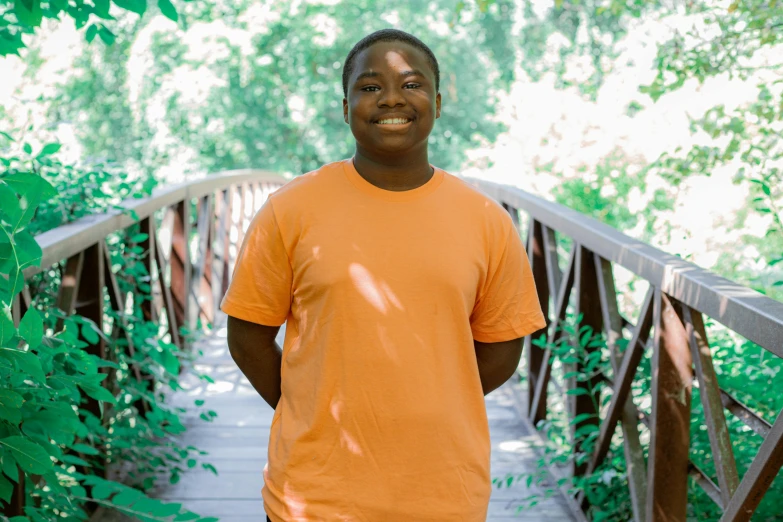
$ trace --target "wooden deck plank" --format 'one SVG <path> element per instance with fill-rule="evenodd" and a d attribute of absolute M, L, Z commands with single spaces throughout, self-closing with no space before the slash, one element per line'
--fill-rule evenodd
<path fill-rule="evenodd" d="M 184 416 L 183 422 L 188 429 L 181 437 L 182 442 L 210 452 L 202 459 L 218 468 L 218 476 L 199 468 L 187 471 L 176 485 L 161 484 L 153 493 L 156 497 L 183 503 L 186 508 L 206 516 L 215 516 L 226 522 L 265 521 L 260 491 L 263 485 L 262 471 L 266 462 L 269 433 L 273 411 L 255 391 L 233 362 L 227 349 L 224 328 L 218 328 L 214 335 L 195 346 L 203 353 L 196 368 L 216 381 L 209 383 L 188 377 L 180 384 L 186 389 L 171 396 L 170 403 L 190 407 L 196 400 L 205 400 L 203 408 L 216 411 L 218 415 L 212 422 L 207 423 L 198 418 L 198 411 L 194 409 Z M 488 396 L 486 400 L 492 449 L 491 471 L 492 477 L 504 477 L 508 474 L 517 475 L 534 471 L 537 458 L 534 448 L 537 437 L 529 433 L 520 415 L 519 392 L 510 382 Z M 522 480 L 509 487 L 493 488 L 487 522 L 534 521 L 562 522 L 574 520 L 563 497 L 558 495 L 520 513 L 516 512 L 520 500 L 534 493 L 542 495 L 549 484 L 527 488 Z M 123 519 L 106 514 L 100 517 L 93 517 L 94 522 L 118 522 Z M 282 345 L 283 328 L 277 340 Z"/>

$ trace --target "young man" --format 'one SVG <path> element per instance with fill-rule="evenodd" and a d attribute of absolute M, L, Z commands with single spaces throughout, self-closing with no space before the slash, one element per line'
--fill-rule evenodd
<path fill-rule="evenodd" d="M 344 116 L 356 140 L 355 157 L 327 165 L 293 180 L 270 196 L 251 224 L 239 254 L 233 280 L 221 307 L 228 315 L 228 342 L 233 359 L 262 397 L 274 408 L 263 494 L 266 513 L 272 522 L 319 521 L 406 522 L 484 522 L 490 495 L 490 443 L 484 395 L 503 384 L 518 367 L 522 337 L 545 326 L 528 260 L 512 220 L 502 207 L 461 180 L 433 166 L 428 161 L 427 140 L 441 109 L 438 63 L 428 46 L 405 32 L 384 29 L 361 40 L 348 55 L 343 72 Z M 273 340 L 284 321 L 287 330 L 282 351 Z"/>

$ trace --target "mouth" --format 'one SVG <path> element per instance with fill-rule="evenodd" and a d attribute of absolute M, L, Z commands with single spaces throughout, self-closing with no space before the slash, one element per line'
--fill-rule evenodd
<path fill-rule="evenodd" d="M 404 128 L 410 125 L 414 121 L 409 118 L 386 118 L 375 121 L 374 124 L 382 128 L 391 130 L 392 129 L 399 129 Z"/>

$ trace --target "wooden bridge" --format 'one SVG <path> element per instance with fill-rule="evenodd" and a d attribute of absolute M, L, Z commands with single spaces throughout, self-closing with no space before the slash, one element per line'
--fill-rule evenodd
<path fill-rule="evenodd" d="M 533 472 L 538 457 L 534 448 L 541 435 L 533 426 L 547 426 L 548 419 L 563 418 L 576 456 L 540 486 L 517 482 L 513 487 L 494 489 L 488 520 L 580 520 L 589 503 L 585 493 L 555 486 L 560 475 L 585 476 L 598 469 L 611 451 L 612 440 L 622 442 L 634 521 L 686 521 L 689 477 L 721 508 L 723 521 L 749 521 L 783 464 L 783 414 L 766 420 L 720 387 L 704 327 L 708 317 L 778 357 L 783 357 L 783 304 L 632 238 L 569 209 L 514 188 L 476 180 L 468 180 L 506 207 L 524 236 L 548 327 L 526 339 L 521 382 L 510 382 L 486 398 L 492 439 L 492 475 L 499 478 Z M 195 470 L 185 474 L 178 484 L 155 489 L 157 496 L 184 503 L 186 508 L 227 521 L 263 520 L 260 491 L 272 412 L 242 376 L 228 354 L 221 314 L 216 312 L 247 225 L 268 194 L 285 184 L 285 179 L 269 172 L 250 170 L 224 173 L 156 191 L 153 197 L 126 201 L 127 212 L 92 216 L 37 236 L 43 251 L 42 268 L 27 269 L 25 277 L 50 267 L 59 267 L 63 277 L 57 306 L 68 314 L 77 313 L 103 326 L 105 292 L 109 295 L 107 305 L 120 310 L 124 301 L 107 258 L 106 237 L 138 223 L 148 237 L 140 243 L 151 279 L 153 300 L 143 305 L 144 317 L 167 325 L 171 341 L 185 349 L 203 351 L 196 366 L 215 382 L 182 380 L 183 390 L 168 397 L 175 404 L 190 406 L 197 398 L 219 414 L 211 424 L 188 416 L 182 442 L 207 450 L 220 475 Z M 714 461 L 714 474 L 703 471 L 690 457 L 691 391 L 698 386 Z M 620 312 L 613 269 L 618 265 L 649 285 L 634 323 Z M 725 412 L 764 438 L 756 456 L 742 477 L 738 472 Z M 603 334 L 604 343 L 581 343 L 585 357 L 558 357 L 558 347 L 580 344 L 569 332 L 567 317 L 581 317 L 581 326 Z M 640 399 L 631 392 L 644 353 L 651 353 L 649 393 Z M 513 501 L 546 489 L 557 489 L 557 494 L 515 517 Z M 24 489 L 17 487 L 7 516 L 19 513 L 25 500 Z M 12 308 L 17 322 L 31 302 L 27 290 Z M 204 331 L 204 338 L 192 344 L 179 328 Z M 106 349 L 101 339 L 87 349 L 105 359 Z M 92 398 L 85 407 L 100 416 L 100 407 Z M 588 375 L 588 394 L 575 375 Z M 128 325 L 114 324 L 116 334 Z"/>
<path fill-rule="evenodd" d="M 204 406 L 216 411 L 218 415 L 213 423 L 206 424 L 194 414 L 186 419 L 188 430 L 181 441 L 209 452 L 209 460 L 220 471 L 218 476 L 204 470 L 198 470 L 184 475 L 176 485 L 164 485 L 155 491 L 156 497 L 180 503 L 185 507 L 204 516 L 214 516 L 225 522 L 265 521 L 260 493 L 263 483 L 262 470 L 266 462 L 270 428 L 273 411 L 262 399 L 239 370 L 228 352 L 223 319 L 219 318 L 215 334 L 197 345 L 202 352 L 197 369 L 210 375 L 215 382 L 209 383 L 190 376 L 182 383 L 185 390 L 172 395 L 172 403 L 184 407 L 192 406 L 195 400 L 205 400 Z M 486 398 L 491 430 L 493 476 L 519 475 L 535 471 L 537 457 L 533 447 L 538 441 L 522 419 L 520 386 L 509 383 Z M 518 501 L 534 494 L 544 495 L 544 489 L 554 486 L 554 480 L 528 489 L 522 480 L 509 488 L 495 489 L 490 504 L 488 521 L 493 522 L 529 522 L 546 520 L 560 522 L 575 520 L 572 510 L 576 505 L 559 494 L 524 512 L 516 513 Z M 103 522 L 128 520 L 107 514 L 94 518 Z M 283 346 L 284 329 L 280 330 L 278 345 Z"/>

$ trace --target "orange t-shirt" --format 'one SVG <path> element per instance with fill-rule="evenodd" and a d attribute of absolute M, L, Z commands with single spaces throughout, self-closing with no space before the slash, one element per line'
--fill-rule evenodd
<path fill-rule="evenodd" d="M 361 178 L 350 159 L 333 163 L 294 179 L 272 194 L 253 220 L 246 235 L 222 309 L 228 315 L 264 325 L 286 325 L 282 367 L 282 395 L 273 417 L 262 494 L 267 514 L 273 522 L 326 521 L 400 522 L 441 521 L 485 522 L 491 488 L 489 428 L 473 342 L 501 342 L 525 336 L 545 326 L 526 252 L 510 216 L 501 206 L 460 179 L 437 168 L 431 180 L 416 189 L 398 192 L 381 189 Z"/>

